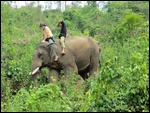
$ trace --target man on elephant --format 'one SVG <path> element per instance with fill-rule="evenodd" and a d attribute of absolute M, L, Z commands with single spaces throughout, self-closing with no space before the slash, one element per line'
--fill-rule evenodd
<path fill-rule="evenodd" d="M 54 43 L 55 41 L 53 37 L 53 35 L 50 29 L 45 23 L 41 22 L 39 27 L 43 30 L 42 41 L 43 42 L 47 41 L 48 42 L 50 43 Z M 55 61 L 57 61 L 58 57 L 56 53 L 55 54 Z"/>
<path fill-rule="evenodd" d="M 54 43 L 55 41 L 53 37 L 52 31 L 50 29 L 45 23 L 41 22 L 39 27 L 43 30 L 42 41 L 43 42 L 48 41 L 46 42 Z"/>
<path fill-rule="evenodd" d="M 65 25 L 64 20 L 63 22 L 62 20 L 58 22 L 58 27 L 62 27 L 61 28 L 59 36 L 60 41 L 62 49 L 62 52 L 63 56 L 65 53 L 64 48 L 65 50 L 65 45 L 64 41 L 65 43 L 66 34 L 67 30 L 66 32 L 66 23 Z"/>

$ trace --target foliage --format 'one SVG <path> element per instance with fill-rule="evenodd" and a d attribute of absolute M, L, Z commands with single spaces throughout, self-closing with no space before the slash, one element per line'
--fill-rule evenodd
<path fill-rule="evenodd" d="M 8 101 L 7 99 L 7 103 L 3 104 L 3 106 L 6 104 L 7 111 L 13 112 L 15 111 L 22 112 L 42 111 L 70 111 L 71 108 L 70 107 L 71 102 L 68 99 L 60 90 L 59 87 L 51 84 L 46 84 L 48 85 L 42 85 L 36 90 L 35 88 L 31 87 L 30 87 L 29 91 L 23 88 L 19 90 L 15 96 L 12 96 Z"/>
<path fill-rule="evenodd" d="M 1 111 L 9 112 L 14 111 L 26 112 L 35 111 L 48 111 L 81 112 L 79 111 L 86 112 L 125 112 L 145 112 L 149 111 L 149 55 L 149 25 L 148 16 L 149 12 L 147 10 L 149 7 L 147 1 L 140 1 L 136 2 L 132 1 L 112 1 L 114 2 L 108 1 L 102 10 L 89 5 L 82 7 L 73 7 L 73 9 L 68 7 L 64 12 L 60 12 L 60 10 L 49 10 L 41 11 L 41 6 L 35 7 L 32 3 L 26 7 L 16 8 L 12 8 L 9 3 L 1 2 L 1 69 Z M 97 79 L 90 78 L 81 84 L 80 90 L 76 85 L 76 83 L 79 79 L 77 75 L 73 74 L 69 75 L 64 75 L 67 79 L 66 81 L 60 80 L 58 84 L 56 85 L 49 84 L 48 80 L 49 76 L 49 71 L 46 69 L 42 69 L 39 73 L 38 80 L 39 86 L 37 89 L 31 86 L 31 77 L 29 75 L 33 53 L 37 45 L 41 40 L 42 33 L 39 28 L 39 23 L 42 21 L 46 23 L 51 29 L 54 35 L 54 38 L 57 38 L 60 30 L 57 24 L 59 20 L 64 20 L 67 26 L 67 36 L 77 35 L 80 36 L 90 36 L 99 42 L 102 47 L 101 55 L 99 56 L 101 60 L 101 67 L 99 72 L 95 72 Z"/>
<path fill-rule="evenodd" d="M 49 85 L 40 86 L 36 92 L 35 94 L 35 91 L 33 89 L 29 92 L 32 92 L 30 93 L 30 97 L 28 98 L 27 103 L 28 108 L 26 108 L 30 111 L 50 111 L 48 112 L 54 111 L 58 112 L 59 111 L 70 111 L 71 107 L 70 109 L 71 103 L 65 95 L 64 97 L 64 94 L 60 91 L 59 87 L 51 84 L 47 84 Z"/>
<path fill-rule="evenodd" d="M 120 41 L 125 40 L 128 38 L 134 38 L 139 36 L 146 31 L 143 31 L 147 29 L 148 29 L 147 24 L 143 18 L 143 15 L 134 13 L 130 13 L 132 14 L 129 14 L 124 17 L 122 22 L 116 26 L 116 29 L 115 27 L 111 38 L 115 39 L 116 37 L 118 41 L 119 39 Z"/>

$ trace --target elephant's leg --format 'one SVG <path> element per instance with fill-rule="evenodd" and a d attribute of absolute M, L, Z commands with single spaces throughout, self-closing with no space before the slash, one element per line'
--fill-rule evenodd
<path fill-rule="evenodd" d="M 85 82 L 83 78 L 80 76 L 78 76 L 78 78 L 76 82 L 76 85 L 75 86 L 77 90 L 81 90 L 83 88 L 81 87 L 84 82 Z"/>
<path fill-rule="evenodd" d="M 64 78 L 63 83 L 64 89 L 67 89 L 68 86 L 72 84 L 73 81 L 74 83 L 73 79 L 74 81 L 77 77 L 81 77 L 78 75 L 78 70 L 76 65 L 75 64 L 71 64 L 73 65 L 69 65 L 68 67 L 63 68 L 64 72 Z M 66 91 L 65 90 L 65 92 L 66 92 Z"/>
<path fill-rule="evenodd" d="M 91 77 L 91 76 L 95 78 L 96 76 L 94 73 L 94 72 L 98 72 L 100 70 L 96 67 L 98 66 L 93 66 L 95 67 L 91 67 L 89 71 L 89 77 Z"/>
<path fill-rule="evenodd" d="M 93 76 L 95 78 L 96 77 L 94 73 L 94 72 L 98 72 L 99 70 L 99 60 L 97 59 L 96 61 L 96 58 L 93 58 L 91 61 L 91 63 L 89 69 L 89 76 Z"/>
<path fill-rule="evenodd" d="M 68 64 L 68 66 L 63 67 L 64 73 L 68 75 L 73 74 L 73 73 L 78 74 L 78 69 L 75 63 L 71 64 Z"/>
<path fill-rule="evenodd" d="M 50 83 L 55 84 L 57 84 L 58 80 L 58 79 L 60 72 L 59 70 L 51 69 L 50 72 Z"/>

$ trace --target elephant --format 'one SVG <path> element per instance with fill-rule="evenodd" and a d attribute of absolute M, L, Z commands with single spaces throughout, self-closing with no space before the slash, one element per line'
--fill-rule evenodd
<path fill-rule="evenodd" d="M 35 87 L 37 84 L 37 75 L 36 73 L 41 69 L 45 67 L 48 67 L 50 71 L 50 83 L 55 84 L 58 82 L 58 79 L 60 75 L 61 70 L 65 71 L 64 72 L 64 75 L 70 73 L 75 73 L 81 76 L 81 77 L 84 80 L 90 77 L 91 76 L 95 76 L 94 72 L 97 71 L 99 71 L 100 59 L 100 54 L 101 48 L 99 43 L 95 40 L 89 37 L 74 36 L 70 36 L 70 37 L 65 38 L 65 53 L 67 54 L 63 55 L 61 54 L 61 50 L 60 39 L 55 39 L 55 43 L 50 44 L 49 42 L 40 42 L 37 47 L 33 55 L 32 59 L 32 63 L 30 75 L 32 76 L 32 79 L 34 82 Z M 55 53 L 56 55 L 57 53 L 58 57 L 57 61 L 54 60 Z"/>

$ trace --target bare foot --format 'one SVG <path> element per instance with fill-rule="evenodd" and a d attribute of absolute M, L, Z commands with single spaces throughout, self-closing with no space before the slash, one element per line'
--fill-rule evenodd
<path fill-rule="evenodd" d="M 57 61 L 58 60 L 58 56 L 55 56 L 55 59 L 53 60 Z"/>

